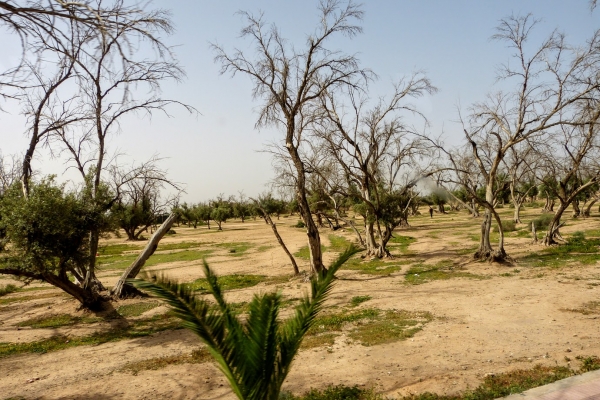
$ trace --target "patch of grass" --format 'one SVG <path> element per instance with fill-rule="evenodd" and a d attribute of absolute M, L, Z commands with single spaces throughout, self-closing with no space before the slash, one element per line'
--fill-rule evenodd
<path fill-rule="evenodd" d="M 516 231 L 514 235 L 514 236 L 522 238 L 532 238 L 532 234 L 529 230 L 525 229 L 521 229 L 517 231 Z"/>
<path fill-rule="evenodd" d="M 97 253 L 101 256 L 121 255 L 125 252 L 130 251 L 139 251 L 143 249 L 143 246 L 136 245 L 132 244 L 116 244 L 112 245 L 100 246 Z"/>
<path fill-rule="evenodd" d="M 231 275 L 223 275 L 218 277 L 218 280 L 223 290 L 229 290 L 240 289 L 254 286 L 262 282 L 275 284 L 285 282 L 289 280 L 289 276 L 277 276 L 269 277 L 262 275 L 251 275 L 233 274 Z M 208 291 L 209 287 L 205 278 L 201 278 L 189 283 L 195 291 L 205 292 Z"/>
<path fill-rule="evenodd" d="M 168 314 L 164 314 L 141 320 L 133 321 L 126 326 L 95 333 L 87 336 L 77 337 L 70 337 L 62 335 L 54 336 L 50 338 L 32 342 L 22 343 L 0 343 L 0 358 L 18 354 L 31 353 L 43 353 L 61 350 L 68 348 L 86 345 L 97 345 L 109 342 L 148 336 L 157 332 L 181 328 L 180 321 Z"/>
<path fill-rule="evenodd" d="M 257 249 L 258 252 L 264 252 L 274 248 L 274 246 L 269 245 L 265 245 L 263 246 L 259 246 Z"/>
<path fill-rule="evenodd" d="M 158 357 L 145 360 L 126 363 L 119 371 L 132 373 L 134 375 L 138 375 L 139 372 L 146 370 L 157 370 L 165 368 L 171 365 L 190 364 L 196 364 L 208 362 L 212 360 L 212 358 L 209 352 L 206 348 L 200 348 L 195 350 L 190 354 L 184 354 L 172 356 Z"/>
<path fill-rule="evenodd" d="M 445 280 L 455 278 L 460 278 L 483 279 L 483 276 L 477 275 L 462 271 L 454 266 L 453 260 L 443 260 L 434 265 L 430 265 L 422 263 L 415 264 L 405 273 L 405 282 L 409 284 L 416 285 L 436 280 Z"/>
<path fill-rule="evenodd" d="M 322 390 L 312 389 L 303 395 L 299 396 L 295 396 L 289 392 L 283 392 L 280 396 L 280 400 L 384 400 L 385 398 L 381 395 L 375 394 L 373 389 L 365 389 L 354 386 L 351 387 L 343 385 L 336 386 L 330 386 Z"/>
<path fill-rule="evenodd" d="M 294 256 L 302 259 L 309 260 L 310 258 L 310 254 L 308 246 L 302 246 L 295 254 L 294 252 Z M 325 252 L 326 248 L 325 246 L 321 244 L 321 252 Z"/>
<path fill-rule="evenodd" d="M 346 250 L 351 244 L 348 240 L 343 237 L 338 236 L 330 234 L 328 237 L 329 241 L 330 241 L 330 245 L 328 249 L 329 250 L 336 252 L 342 252 Z"/>
<path fill-rule="evenodd" d="M 292 227 L 299 228 L 305 228 L 305 225 L 303 221 L 299 220 L 295 225 L 292 225 Z"/>
<path fill-rule="evenodd" d="M 185 250 L 183 251 L 165 254 L 155 254 L 150 257 L 147 261 L 145 265 L 146 267 L 160 264 L 165 263 L 185 261 L 194 261 L 203 259 L 213 252 L 213 250 Z"/>
<path fill-rule="evenodd" d="M 488 400 L 495 399 L 513 394 L 521 393 L 526 390 L 547 384 L 572 376 L 575 372 L 567 367 L 553 366 L 555 367 L 545 367 L 537 364 L 534 368 L 527 370 L 517 370 L 486 377 L 480 386 L 475 389 L 456 395 L 439 395 L 432 393 L 424 393 L 417 395 L 404 396 L 401 400 Z"/>
<path fill-rule="evenodd" d="M 569 238 L 565 244 L 548 247 L 541 251 L 528 254 L 520 260 L 527 265 L 533 267 L 545 267 L 556 268 L 575 263 L 587 265 L 594 264 L 600 260 L 600 239 L 596 238 L 590 239 L 586 239 L 583 232 L 578 231 L 573 233 L 573 235 Z"/>
<path fill-rule="evenodd" d="M 363 274 L 378 275 L 389 275 L 392 273 L 400 271 L 403 265 L 409 264 L 411 262 L 406 260 L 400 261 L 395 260 L 391 261 L 386 261 L 376 258 L 372 260 L 363 260 L 359 257 L 353 257 L 344 264 L 343 269 L 346 269 L 358 271 Z"/>
<path fill-rule="evenodd" d="M 536 229 L 536 231 L 543 231 L 548 230 L 549 225 L 553 219 L 555 214 L 551 213 L 545 213 L 543 214 L 542 214 L 538 217 L 532 220 L 532 221 L 535 225 Z M 529 223 L 529 229 L 531 229 L 531 223 Z"/>
<path fill-rule="evenodd" d="M 326 332 L 324 333 L 305 336 L 302 342 L 301 347 L 303 349 L 307 349 L 326 346 L 331 346 L 335 343 L 335 339 L 338 335 L 338 333 L 330 333 Z"/>
<path fill-rule="evenodd" d="M 600 301 L 591 301 L 583 304 L 580 308 L 570 309 L 561 309 L 561 311 L 564 311 L 580 313 L 584 315 L 596 314 L 600 314 Z"/>
<path fill-rule="evenodd" d="M 356 327 L 350 332 L 349 336 L 353 339 L 360 341 L 365 346 L 376 345 L 406 339 L 414 336 L 414 334 L 421 330 L 426 323 L 431 321 L 433 317 L 429 312 L 413 312 L 402 310 L 388 310 L 377 315 L 372 322 L 366 323 L 358 322 Z"/>
<path fill-rule="evenodd" d="M 516 223 L 512 220 L 502 220 L 502 224 L 503 232 L 507 233 L 516 231 Z"/>
<path fill-rule="evenodd" d="M 119 306 L 116 310 L 118 314 L 125 318 L 130 317 L 136 317 L 141 315 L 146 312 L 159 306 L 161 304 L 158 302 L 141 302 L 137 303 Z"/>
<path fill-rule="evenodd" d="M 334 340 L 328 335 L 350 327 L 349 336 L 353 339 L 361 342 L 364 346 L 368 346 L 400 340 L 411 337 L 422 328 L 424 324 L 432 320 L 432 314 L 425 312 L 413 312 L 398 310 L 381 311 L 377 309 L 369 308 L 350 312 L 346 310 L 338 313 L 325 314 L 317 318 L 314 325 L 307 333 L 307 339 L 311 337 L 316 336 L 312 341 L 323 344 Z"/>
<path fill-rule="evenodd" d="M 56 328 L 66 326 L 74 325 L 80 323 L 92 323 L 101 321 L 101 318 L 93 317 L 83 317 L 73 316 L 69 314 L 59 314 L 46 317 L 38 317 L 21 322 L 17 325 L 21 327 L 30 327 L 33 329 L 52 328 Z"/>
<path fill-rule="evenodd" d="M 228 253 L 229 253 L 234 256 L 241 256 L 249 249 L 254 246 L 253 244 L 246 242 L 233 242 L 229 243 L 221 243 L 215 244 L 215 246 L 220 247 L 227 249 Z"/>
<path fill-rule="evenodd" d="M 152 266 L 164 263 L 183 261 L 194 261 L 203 259 L 213 252 L 213 250 L 184 250 L 172 253 L 154 254 L 146 261 L 145 266 Z M 126 254 L 124 255 L 110 255 L 98 258 L 99 268 L 106 270 L 117 270 L 124 269 L 130 266 L 133 261 L 137 258 L 138 254 Z"/>
<path fill-rule="evenodd" d="M 157 249 L 158 251 L 177 250 L 195 248 L 197 248 L 201 246 L 207 244 L 205 243 L 190 242 L 172 243 L 164 243 L 160 242 Z"/>
<path fill-rule="evenodd" d="M 588 372 L 600 369 L 600 359 L 596 356 L 590 356 L 586 357 L 582 356 L 577 356 L 576 359 L 580 360 L 582 364 L 581 365 L 579 372 L 582 373 Z"/>
<path fill-rule="evenodd" d="M 371 299 L 372 297 L 368 295 L 363 295 L 365 296 L 356 296 L 351 299 L 350 304 L 351 307 L 355 307 L 362 303 L 367 301 Z"/>
<path fill-rule="evenodd" d="M 410 253 L 409 252 L 408 248 L 410 244 L 416 242 L 416 239 L 412 237 L 408 236 L 395 235 L 389 240 L 388 244 L 392 247 L 398 247 L 401 253 L 404 254 Z"/>
<path fill-rule="evenodd" d="M 20 288 L 15 285 L 11 284 L 6 284 L 8 285 L 0 286 L 0 297 L 5 296 L 5 295 L 19 291 L 22 288 Z"/>
<path fill-rule="evenodd" d="M 455 252 L 459 255 L 471 255 L 475 253 L 477 251 L 478 247 L 479 246 L 470 246 L 472 247 L 463 248 L 455 250 Z"/>

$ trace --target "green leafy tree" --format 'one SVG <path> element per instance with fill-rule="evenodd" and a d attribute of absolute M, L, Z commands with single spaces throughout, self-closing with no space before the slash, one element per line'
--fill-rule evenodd
<path fill-rule="evenodd" d="M 85 198 L 85 192 L 79 195 L 65 192 L 63 187 L 55 185 L 52 179 L 47 179 L 38 184 L 31 183 L 29 196 L 25 199 L 19 183 L 12 186 L 0 203 L 0 225 L 11 245 L 7 255 L 0 260 L 0 274 L 9 274 L 27 281 L 40 280 L 47 282 L 63 290 L 81 302 L 83 306 L 92 309 L 99 307 L 101 299 L 93 288 L 84 286 L 70 280 L 73 276 L 77 281 L 82 282 L 87 271 L 89 252 L 89 234 L 92 229 L 103 230 L 110 225 L 107 214 L 98 214 Z"/>
<path fill-rule="evenodd" d="M 184 321 L 184 326 L 196 333 L 207 346 L 211 354 L 216 360 L 238 398 L 245 400 L 275 400 L 279 399 L 282 384 L 290 371 L 292 362 L 300 347 L 303 337 L 313 324 L 327 297 L 331 290 L 335 272 L 357 251 L 351 247 L 335 261 L 326 274 L 319 275 L 311 280 L 311 297 L 306 296 L 296 308 L 295 315 L 282 323 L 278 318 L 282 299 L 280 293 L 256 294 L 249 305 L 248 318 L 239 318 L 234 310 L 226 301 L 217 277 L 205 262 L 204 272 L 217 306 L 202 297 L 196 297 L 194 292 L 186 284 L 180 284 L 161 278 L 155 283 L 139 280 L 135 280 L 135 285 L 140 289 L 149 291 L 165 300 L 171 307 L 176 316 Z"/>

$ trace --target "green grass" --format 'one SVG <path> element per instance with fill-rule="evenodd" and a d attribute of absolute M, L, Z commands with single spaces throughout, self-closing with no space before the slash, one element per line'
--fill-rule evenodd
<path fill-rule="evenodd" d="M 600 242 L 599 238 L 586 239 L 585 233 L 577 231 L 568 239 L 567 243 L 546 248 L 540 252 L 531 253 L 521 258 L 519 262 L 531 267 L 542 267 L 559 268 L 571 264 L 579 263 L 585 265 L 591 265 L 600 260 L 600 254 L 599 250 Z"/>
<path fill-rule="evenodd" d="M 70 337 L 62 335 L 54 336 L 50 338 L 32 342 L 22 343 L 0 343 L 0 358 L 18 354 L 31 353 L 43 353 L 61 350 L 68 348 L 86 345 L 97 345 L 109 342 L 148 336 L 161 331 L 180 328 L 180 321 L 168 314 L 164 314 L 141 320 L 132 321 L 125 327 L 114 328 L 107 331 L 99 332 L 90 335 L 79 337 Z"/>
<path fill-rule="evenodd" d="M 339 332 L 348 327 L 350 328 L 349 337 L 360 342 L 363 346 L 368 346 L 401 340 L 411 337 L 417 332 L 422 329 L 423 325 L 433 319 L 432 314 L 425 312 L 412 312 L 400 310 L 381 311 L 377 309 L 370 308 L 354 311 L 345 310 L 338 313 L 330 313 L 317 317 L 313 326 L 307 333 L 307 340 L 311 341 L 310 337 L 314 337 L 312 346 L 330 343 L 335 337 L 332 332 Z"/>
<path fill-rule="evenodd" d="M 373 389 L 365 389 L 354 386 L 351 387 L 342 385 L 330 386 L 322 390 L 312 389 L 303 395 L 299 396 L 295 396 L 289 392 L 283 392 L 280 396 L 280 400 L 382 400 L 386 399 L 382 395 L 378 395 L 374 393 Z"/>
<path fill-rule="evenodd" d="M 402 254 L 408 254 L 409 252 L 408 248 L 410 244 L 416 242 L 416 239 L 412 237 L 408 236 L 395 235 L 390 239 L 388 243 L 388 247 L 397 248 L 399 249 Z"/>
<path fill-rule="evenodd" d="M 452 395 L 440 395 L 428 392 L 400 397 L 398 400 L 490 400 L 518 393 L 588 371 L 600 369 L 600 359 L 593 357 L 578 357 L 582 363 L 581 369 L 577 370 L 559 366 L 547 367 L 539 365 L 527 370 L 521 369 L 486 377 L 478 387 L 472 390 L 468 390 L 460 394 Z M 312 389 L 303 395 L 295 396 L 289 393 L 284 393 L 281 398 L 288 400 L 384 400 L 388 398 L 383 395 L 378 394 L 371 388 L 360 388 L 356 386 L 351 387 L 342 385 L 330 386 L 323 390 Z"/>
<path fill-rule="evenodd" d="M 262 246 L 259 246 L 257 249 L 258 252 L 264 252 L 274 248 L 274 246 L 270 245 L 266 245 Z"/>
<path fill-rule="evenodd" d="M 101 256 L 122 255 L 126 251 L 141 251 L 143 248 L 143 246 L 131 244 L 117 244 L 113 245 L 100 246 L 97 253 Z"/>
<path fill-rule="evenodd" d="M 350 304 L 351 307 L 355 307 L 364 302 L 371 300 L 372 297 L 368 295 L 363 295 L 365 296 L 356 296 L 351 299 Z"/>
<path fill-rule="evenodd" d="M 294 256 L 302 259 L 309 260 L 310 258 L 310 254 L 308 246 L 302 246 L 295 254 L 294 252 Z M 321 246 L 321 253 L 325 252 L 326 248 L 322 243 Z"/>
<path fill-rule="evenodd" d="M 93 317 L 83 317 L 73 316 L 69 314 L 59 314 L 46 317 L 38 317 L 27 320 L 22 322 L 16 325 L 23 327 L 31 327 L 32 329 L 55 328 L 74 325 L 80 323 L 90 323 L 97 322 L 102 320 L 101 318 Z"/>
<path fill-rule="evenodd" d="M 155 308 L 161 305 L 159 302 L 141 302 L 137 303 L 119 306 L 116 310 L 119 315 L 126 318 L 129 317 L 136 317 L 141 315 L 146 312 Z"/>
<path fill-rule="evenodd" d="M 342 268 L 352 270 L 358 271 L 363 274 L 378 275 L 389 275 L 402 269 L 402 266 L 411 263 L 407 260 L 400 261 L 396 260 L 386 261 L 376 258 L 372 260 L 364 260 L 356 256 L 346 262 Z"/>
<path fill-rule="evenodd" d="M 433 316 L 427 312 L 413 312 L 402 310 L 389 310 L 384 312 L 380 312 L 377 317 L 367 323 L 363 323 L 359 322 L 355 328 L 350 332 L 349 337 L 355 340 L 360 341 L 362 345 L 369 346 L 387 343 L 406 339 L 412 337 L 423 328 L 424 325 L 432 320 Z"/>
<path fill-rule="evenodd" d="M 346 250 L 351 244 L 350 242 L 343 237 L 338 236 L 331 234 L 327 236 L 330 242 L 330 246 L 326 250 L 337 252 L 342 252 Z"/>
<path fill-rule="evenodd" d="M 203 347 L 193 351 L 191 354 L 185 354 L 152 358 L 140 361 L 126 363 L 119 371 L 124 372 L 129 372 L 135 375 L 144 370 L 157 370 L 165 368 L 172 365 L 189 364 L 195 364 L 208 362 L 212 360 L 212 358 L 209 352 L 206 348 Z"/>
<path fill-rule="evenodd" d="M 221 243 L 215 244 L 215 246 L 224 248 L 233 256 L 241 256 L 249 249 L 255 245 L 245 242 L 232 242 L 230 243 Z"/>
<path fill-rule="evenodd" d="M 16 292 L 22 289 L 20 288 L 15 285 L 11 284 L 6 284 L 8 285 L 0 286 L 0 297 L 4 296 L 8 294 Z"/>
<path fill-rule="evenodd" d="M 57 314 L 49 316 L 37 317 L 24 321 L 16 325 L 23 327 L 30 327 L 33 329 L 56 328 L 78 324 L 87 324 L 99 322 L 105 319 L 113 319 L 120 318 L 137 317 L 161 304 L 157 302 L 140 302 L 135 304 L 124 305 L 117 308 L 115 312 L 111 313 L 104 318 L 99 317 L 75 316 L 68 314 Z"/>
<path fill-rule="evenodd" d="M 413 285 L 417 285 L 436 280 L 446 280 L 456 278 L 462 278 L 483 279 L 483 276 L 477 275 L 462 271 L 454 266 L 453 260 L 443 260 L 434 265 L 431 265 L 422 263 L 414 264 L 405 274 L 405 282 Z"/>
<path fill-rule="evenodd" d="M 146 261 L 145 266 L 152 266 L 164 263 L 187 261 L 194 261 L 204 259 L 215 250 L 184 250 L 182 251 L 172 253 L 154 254 Z M 138 254 L 131 254 L 129 255 L 111 255 L 98 258 L 99 269 L 108 270 L 117 270 L 124 269 L 130 266 L 133 261 L 137 258 Z"/>
<path fill-rule="evenodd" d="M 289 276 L 274 276 L 270 277 L 262 275 L 253 275 L 234 274 L 230 275 L 223 275 L 218 277 L 219 283 L 223 290 L 228 290 L 241 289 L 251 287 L 263 282 L 270 284 L 274 284 L 286 282 L 289 280 Z M 202 292 L 206 292 L 209 288 L 206 279 L 201 278 L 189 283 L 193 289 Z"/>

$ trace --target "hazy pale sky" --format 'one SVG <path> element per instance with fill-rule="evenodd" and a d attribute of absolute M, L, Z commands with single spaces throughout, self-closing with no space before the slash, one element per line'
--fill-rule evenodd
<path fill-rule="evenodd" d="M 246 195 L 253 196 L 263 191 L 272 177 L 271 157 L 262 151 L 265 143 L 283 138 L 282 133 L 272 129 L 254 130 L 259 103 L 251 98 L 251 81 L 244 75 L 219 75 L 220 66 L 214 63 L 209 43 L 218 43 L 230 51 L 235 47 L 252 51 L 249 43 L 238 36 L 244 22 L 236 11 L 264 12 L 265 20 L 276 23 L 285 37 L 298 48 L 304 47 L 306 34 L 312 32 L 318 21 L 317 0 L 262 0 L 242 1 L 154 0 L 152 7 L 170 9 L 177 32 L 164 40 L 176 47 L 176 54 L 188 74 L 184 82 L 164 84 L 163 95 L 189 104 L 197 108 L 202 115 L 192 116 L 173 107 L 171 119 L 157 114 L 151 119 L 128 118 L 122 125 L 122 132 L 110 140 L 111 148 L 141 162 L 155 154 L 164 159 L 161 163 L 173 180 L 185 184 L 187 193 L 182 200 L 193 202 L 209 199 L 221 193 L 228 195 L 244 191 Z M 371 0 L 363 2 L 364 17 L 362 34 L 352 39 L 340 38 L 330 43 L 331 48 L 358 55 L 363 67 L 371 68 L 380 78 L 371 88 L 372 97 L 389 95 L 392 82 L 417 70 L 424 70 L 440 92 L 415 102 L 430 121 L 430 133 L 438 137 L 443 131 L 449 141 L 460 141 L 461 129 L 457 122 L 457 106 L 464 111 L 473 103 L 484 100 L 486 94 L 500 89 L 496 79 L 497 65 L 510 60 L 510 51 L 503 43 L 489 40 L 501 18 L 532 13 L 534 17 L 542 20 L 532 38 L 532 44 L 538 43 L 554 29 L 564 32 L 570 44 L 583 44 L 600 26 L 600 9 L 590 13 L 588 0 L 488 0 Z M 24 153 L 27 145 L 24 121 L 18 114 L 19 106 L 2 104 L 8 113 L 0 113 L 0 151 L 5 155 Z M 43 155 L 33 166 L 42 172 L 63 175 L 64 165 Z M 0 54 L 6 54 L 10 46 L 3 35 L 0 44 Z"/>

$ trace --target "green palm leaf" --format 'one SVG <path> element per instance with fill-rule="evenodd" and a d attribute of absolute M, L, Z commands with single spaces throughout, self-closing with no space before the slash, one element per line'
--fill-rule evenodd
<path fill-rule="evenodd" d="M 278 293 L 255 295 L 250 303 L 247 318 L 243 323 L 225 300 L 217 277 L 204 261 L 204 269 L 205 275 L 216 304 L 195 296 L 194 292 L 189 286 L 173 282 L 164 277 L 159 277 L 155 283 L 144 280 L 131 280 L 137 288 L 148 291 L 161 298 L 170 306 L 176 316 L 182 320 L 184 326 L 197 334 L 206 345 L 227 378 L 235 394 L 242 400 L 278 400 L 281 387 L 290 370 L 292 362 L 300 347 L 303 337 L 313 324 L 331 290 L 335 272 L 358 250 L 352 246 L 338 257 L 325 274 L 314 278 L 311 282 L 311 296 L 306 295 L 296 308 L 294 316 L 283 323 L 278 319 L 282 296 Z"/>

